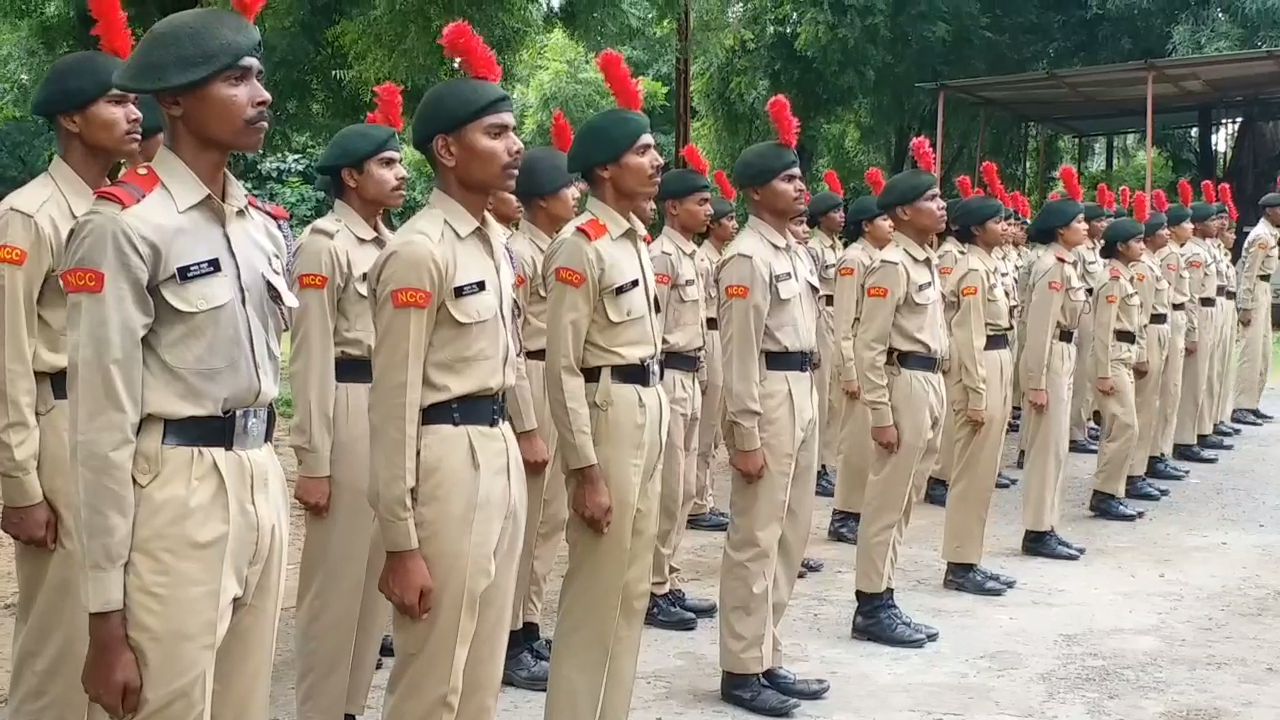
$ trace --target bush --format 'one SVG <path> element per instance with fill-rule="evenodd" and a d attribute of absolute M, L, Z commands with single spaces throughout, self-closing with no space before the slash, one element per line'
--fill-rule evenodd
<path fill-rule="evenodd" d="M 10 122 L 0 125 L 0 198 L 22 186 L 46 170 L 53 156 L 55 139 L 48 123 L 42 120 L 30 119 Z"/>

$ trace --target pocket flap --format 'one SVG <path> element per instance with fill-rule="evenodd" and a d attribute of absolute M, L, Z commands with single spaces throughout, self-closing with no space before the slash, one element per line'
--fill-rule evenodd
<path fill-rule="evenodd" d="M 456 292 L 451 292 L 445 303 L 451 315 L 461 324 L 473 324 L 487 321 L 496 315 L 498 308 L 498 300 L 492 291 L 486 289 L 479 292 L 459 297 Z"/>
<path fill-rule="evenodd" d="M 602 293 L 602 302 L 609 320 L 615 323 L 622 323 L 642 317 L 645 313 L 647 295 L 646 290 L 639 278 L 634 278 L 605 287 Z"/>
<path fill-rule="evenodd" d="M 229 302 L 234 294 L 233 284 L 229 275 L 219 274 L 179 284 L 174 278 L 159 284 L 160 294 L 169 305 L 180 312 L 199 313 L 222 306 Z"/>

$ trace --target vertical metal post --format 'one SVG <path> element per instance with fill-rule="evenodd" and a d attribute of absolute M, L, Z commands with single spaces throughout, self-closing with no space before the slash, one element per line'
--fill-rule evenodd
<path fill-rule="evenodd" d="M 945 88 L 939 88 L 937 104 L 937 120 L 935 142 L 935 149 L 937 165 L 936 173 L 941 177 L 943 170 L 945 102 L 946 94 Z"/>
<path fill-rule="evenodd" d="M 980 124 L 975 159 L 975 167 L 973 175 L 976 179 L 979 175 L 980 169 L 980 165 L 983 156 L 986 136 L 987 124 L 987 112 L 985 106 L 980 112 Z"/>
<path fill-rule="evenodd" d="M 1153 98 L 1154 70 L 1149 68 L 1147 76 L 1146 115 L 1146 153 L 1147 159 L 1145 191 L 1149 197 L 1152 191 L 1154 167 L 1154 131 Z"/>

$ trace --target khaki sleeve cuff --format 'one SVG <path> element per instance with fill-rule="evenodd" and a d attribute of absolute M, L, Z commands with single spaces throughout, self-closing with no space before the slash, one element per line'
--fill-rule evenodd
<path fill-rule="evenodd" d="M 590 444 L 584 447 L 580 447 L 572 444 L 564 444 L 563 448 L 565 455 L 565 466 L 567 470 L 577 470 L 594 465 L 598 464 L 598 462 L 594 448 Z M 557 450 L 562 449 L 557 446 Z"/>
<path fill-rule="evenodd" d="M 757 428 L 751 428 L 740 426 L 734 426 L 735 445 L 732 449 L 745 452 L 753 451 L 760 448 L 762 444 L 760 438 L 759 433 Z"/>
<path fill-rule="evenodd" d="M 379 523 L 381 529 L 383 546 L 386 552 L 400 552 L 418 549 L 419 545 L 415 522 L 411 520 L 393 521 L 384 520 Z"/>
<path fill-rule="evenodd" d="M 0 477 L 0 495 L 5 505 L 16 508 L 36 505 L 45 499 L 36 474 L 31 472 L 20 476 L 6 476 Z"/>
<path fill-rule="evenodd" d="M 124 597 L 125 573 L 123 568 L 107 570 L 88 570 L 86 591 L 88 612 L 92 614 L 105 613 L 119 611 L 124 609 Z"/>
<path fill-rule="evenodd" d="M 1044 375 L 1033 375 L 1028 377 L 1026 383 L 1025 381 L 1023 390 L 1034 390 L 1041 391 L 1047 389 Z"/>
<path fill-rule="evenodd" d="M 886 427 L 894 425 L 894 417 L 891 407 L 884 407 L 872 408 L 870 412 L 871 415 L 872 427 Z"/>
<path fill-rule="evenodd" d="M 982 392 L 970 390 L 968 393 L 968 409 L 977 410 L 985 410 L 987 404 L 985 392 Z"/>
<path fill-rule="evenodd" d="M 311 477 L 327 477 L 331 475 L 329 454 L 302 450 L 295 448 L 295 454 L 298 461 L 298 471 L 299 475 Z"/>

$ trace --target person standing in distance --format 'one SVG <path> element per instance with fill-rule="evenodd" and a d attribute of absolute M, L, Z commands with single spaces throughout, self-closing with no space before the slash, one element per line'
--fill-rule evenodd
<path fill-rule="evenodd" d="M 1173 458 L 1177 460 L 1208 464 L 1217 463 L 1219 458 L 1212 450 L 1215 444 L 1210 436 L 1212 432 L 1208 394 L 1209 372 L 1214 334 L 1218 326 L 1218 279 L 1215 271 L 1216 251 L 1211 247 L 1210 240 L 1217 232 L 1214 206 L 1203 202 L 1190 204 L 1193 237 L 1181 248 L 1184 265 L 1187 272 L 1194 320 L 1189 320 L 1186 357 L 1183 368 L 1183 383 L 1174 438 Z"/>
<path fill-rule="evenodd" d="M 940 507 L 946 507 L 955 458 L 956 434 L 955 418 L 948 407 L 944 413 L 942 434 L 939 439 L 939 451 L 928 476 L 924 494 L 925 502 Z M 935 254 L 937 259 L 937 267 L 944 304 L 944 312 L 949 315 L 954 311 L 953 300 L 949 300 L 948 292 L 954 282 L 955 269 L 968 250 L 957 238 L 955 226 L 950 222 L 966 194 L 963 198 L 947 200 L 948 227 L 941 233 Z"/>
<path fill-rule="evenodd" d="M 1153 424 L 1155 428 L 1149 453 L 1145 475 L 1154 480 L 1183 480 L 1189 475 L 1189 469 L 1174 464 L 1170 458 L 1173 448 L 1174 434 L 1183 388 L 1183 367 L 1187 356 L 1194 350 L 1194 346 L 1189 347 L 1188 336 L 1194 329 L 1195 315 L 1192 311 L 1188 272 L 1185 268 L 1182 249 L 1191 238 L 1193 231 L 1190 206 L 1192 194 L 1190 183 L 1183 178 L 1178 184 L 1180 202 L 1170 206 L 1166 212 L 1169 240 L 1165 245 L 1154 250 L 1154 259 L 1163 278 L 1169 284 L 1170 306 L 1168 355 L 1163 369 L 1158 413 Z"/>
<path fill-rule="evenodd" d="M 810 246 L 818 258 L 817 269 L 820 283 L 818 332 L 820 364 L 814 375 L 818 386 L 819 410 L 819 467 L 816 488 L 818 497 L 834 497 L 841 422 L 840 412 L 844 406 L 837 384 L 831 380 L 837 354 L 836 335 L 834 324 L 836 266 L 842 251 L 840 236 L 845 223 L 844 189 L 837 172 L 828 169 L 823 176 L 828 189 L 813 196 L 808 209 L 808 225 L 815 231 Z"/>
<path fill-rule="evenodd" d="M 1237 300 L 1240 316 L 1242 339 L 1232 417 L 1233 422 L 1249 425 L 1274 419 L 1259 409 L 1261 395 L 1269 375 L 1272 355 L 1272 332 L 1271 319 L 1272 277 L 1280 258 L 1280 193 L 1268 193 L 1259 200 L 1258 205 L 1262 216 L 1246 238 L 1239 264 L 1239 294 Z"/>
<path fill-rule="evenodd" d="M 1094 438 L 1091 419 L 1095 406 L 1096 394 L 1093 388 L 1092 364 L 1093 360 L 1092 350 L 1093 328 L 1096 317 L 1092 312 L 1085 312 L 1080 318 L 1076 336 L 1077 344 L 1077 357 L 1073 386 L 1069 452 L 1083 454 L 1098 454 L 1099 444 Z M 1098 287 L 1107 280 L 1106 264 L 1100 253 L 1102 235 L 1112 220 L 1108 212 L 1098 204 L 1085 202 L 1085 219 L 1089 227 L 1089 241 L 1073 250 L 1092 303 Z"/>

